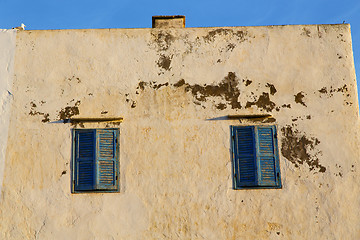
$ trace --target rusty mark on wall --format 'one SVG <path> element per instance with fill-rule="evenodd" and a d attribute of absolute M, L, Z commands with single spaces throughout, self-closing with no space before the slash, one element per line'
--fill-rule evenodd
<path fill-rule="evenodd" d="M 325 172 L 327 168 L 323 166 L 319 163 L 319 159 L 317 156 L 322 153 L 318 149 L 317 151 L 316 146 L 321 142 L 317 138 L 313 137 L 308 137 L 304 134 L 300 133 L 297 129 L 293 130 L 291 126 L 286 126 L 281 129 L 284 138 L 283 138 L 281 146 L 281 152 L 283 156 L 297 167 L 306 163 L 309 167 L 310 171 L 317 170 L 320 172 Z"/>

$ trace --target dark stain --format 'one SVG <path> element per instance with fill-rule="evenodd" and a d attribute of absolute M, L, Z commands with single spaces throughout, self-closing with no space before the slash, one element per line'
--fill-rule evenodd
<path fill-rule="evenodd" d="M 68 106 L 60 110 L 59 115 L 59 119 L 63 120 L 68 119 L 75 115 L 77 115 L 79 114 L 79 110 L 78 106 L 80 105 L 80 101 L 76 101 L 78 102 L 75 102 L 74 106 Z"/>
<path fill-rule="evenodd" d="M 157 60 L 157 65 L 162 68 L 168 71 L 172 68 L 170 67 L 171 63 L 171 57 L 163 55 L 160 55 L 160 57 L 158 61 Z"/>
<path fill-rule="evenodd" d="M 227 45 L 226 50 L 229 51 L 233 51 L 233 49 L 234 49 L 236 45 L 231 43 Z"/>
<path fill-rule="evenodd" d="M 49 122 L 50 121 L 49 116 L 49 114 L 47 113 L 40 112 L 35 109 L 37 106 L 34 102 L 30 102 L 31 109 L 30 110 L 29 115 L 33 116 L 38 115 L 42 115 L 44 118 L 42 120 L 43 123 Z M 46 102 L 42 101 L 41 101 L 41 106 L 43 102 L 44 103 Z"/>
<path fill-rule="evenodd" d="M 147 82 L 140 82 L 137 88 L 143 90 L 147 87 L 151 88 L 156 90 L 162 87 L 166 87 L 171 86 L 178 88 L 183 87 L 184 91 L 192 94 L 194 98 L 193 104 L 200 105 L 204 108 L 206 106 L 202 106 L 202 102 L 206 102 L 209 97 L 218 97 L 223 100 L 214 107 L 221 110 L 225 109 L 228 103 L 232 109 L 241 109 L 241 104 L 237 101 L 240 95 L 240 91 L 238 87 L 238 79 L 234 72 L 229 72 L 227 76 L 218 84 L 207 85 L 207 84 L 202 85 L 196 84 L 192 85 L 188 84 L 183 78 L 174 84 L 165 83 L 163 84 L 157 84 L 154 82 L 145 83 Z"/>
<path fill-rule="evenodd" d="M 292 122 L 299 120 L 296 118 L 291 120 L 294 121 Z"/>
<path fill-rule="evenodd" d="M 158 89 L 165 86 L 168 86 L 170 84 L 167 82 L 163 84 L 155 84 L 153 85 L 153 89 L 157 90 Z"/>
<path fill-rule="evenodd" d="M 63 172 L 62 170 L 61 176 L 65 175 L 67 172 L 65 169 Z"/>
<path fill-rule="evenodd" d="M 306 107 L 307 106 L 304 102 L 303 99 L 305 95 L 304 96 L 303 92 L 299 92 L 298 94 L 294 95 L 295 99 L 295 102 L 301 104 Z"/>
<path fill-rule="evenodd" d="M 140 82 L 139 82 L 137 90 L 139 88 L 142 90 L 144 90 L 146 83 L 142 81 Z"/>
<path fill-rule="evenodd" d="M 339 92 L 347 92 L 348 90 L 346 83 L 344 86 L 337 89 L 336 91 Z"/>
<path fill-rule="evenodd" d="M 186 80 L 182 79 L 180 80 L 172 86 L 176 87 L 177 87 L 177 88 L 182 86 L 185 85 L 185 81 Z"/>
<path fill-rule="evenodd" d="M 280 235 L 280 232 L 276 232 L 277 235 Z"/>
<path fill-rule="evenodd" d="M 221 59 L 219 59 L 218 58 L 217 63 L 220 63 L 221 61 Z"/>
<path fill-rule="evenodd" d="M 289 104 L 284 104 L 280 107 L 287 108 L 291 108 L 291 105 Z"/>
<path fill-rule="evenodd" d="M 270 89 L 270 94 L 273 95 L 277 92 L 277 91 L 274 85 L 269 83 L 267 83 L 266 87 L 269 87 Z"/>
<path fill-rule="evenodd" d="M 139 82 L 137 89 L 139 89 L 143 91 L 146 88 L 144 87 L 149 87 L 155 90 L 158 90 L 159 88 L 169 86 L 169 83 L 168 82 L 161 84 L 156 84 L 156 82 L 148 82 L 150 83 L 144 82 Z M 185 81 L 183 79 L 181 80 L 175 84 L 174 83 L 174 87 L 176 84 L 181 84 L 183 80 L 184 82 L 183 84 L 185 84 Z M 125 96 L 127 96 L 130 94 L 125 94 Z M 127 100 L 128 102 L 128 99 Z"/>
<path fill-rule="evenodd" d="M 247 40 L 246 35 L 247 37 L 247 32 L 245 31 L 234 31 L 231 29 L 220 28 L 207 32 L 209 33 L 205 36 L 203 38 L 205 42 L 212 42 L 216 39 L 215 38 L 217 35 L 222 36 L 230 35 L 236 38 L 238 42 L 242 42 Z"/>
<path fill-rule="evenodd" d="M 245 82 L 245 86 L 249 86 L 252 82 L 253 81 L 247 79 L 242 81 Z"/>
<path fill-rule="evenodd" d="M 172 43 L 175 39 L 176 38 L 169 33 L 165 31 L 160 31 L 158 32 L 152 32 L 151 35 L 152 35 L 155 42 L 157 46 L 159 52 L 160 51 L 164 51 L 168 50 Z"/>
<path fill-rule="evenodd" d="M 307 37 L 311 37 L 311 33 L 309 29 L 305 28 L 303 28 L 303 33 L 300 35 L 306 35 Z"/>
<path fill-rule="evenodd" d="M 220 103 L 216 105 L 216 108 L 220 110 L 223 110 L 227 108 L 225 104 L 221 103 Z"/>
<path fill-rule="evenodd" d="M 291 126 L 284 126 L 281 130 L 284 137 L 282 141 L 281 152 L 284 157 L 295 165 L 295 167 L 299 167 L 299 165 L 303 165 L 305 162 L 309 167 L 311 172 L 313 170 L 318 170 L 318 172 L 325 172 L 327 167 L 322 166 L 319 162 L 317 155 L 322 153 L 319 151 L 311 156 L 310 150 L 315 150 L 315 147 L 321 142 L 316 138 L 309 138 L 305 135 L 301 134 L 298 130 L 293 130 Z"/>
<path fill-rule="evenodd" d="M 241 109 L 241 105 L 238 101 L 238 97 L 240 96 L 240 91 L 238 88 L 238 80 L 234 72 L 229 72 L 227 76 L 217 85 L 206 85 L 202 86 L 197 84 L 193 85 L 186 84 L 185 91 L 187 92 L 191 92 L 192 94 L 198 102 L 205 102 L 208 97 L 220 97 L 226 100 L 227 103 L 231 105 L 232 109 Z"/>
<path fill-rule="evenodd" d="M 135 108 L 136 106 L 136 101 L 132 101 L 131 108 Z"/>
<path fill-rule="evenodd" d="M 109 112 L 107 111 L 102 111 L 101 114 L 107 114 Z"/>
<path fill-rule="evenodd" d="M 43 118 L 42 122 L 45 123 L 50 121 L 49 116 L 49 114 L 47 113 L 42 115 L 45 117 Z"/>
<path fill-rule="evenodd" d="M 274 102 L 271 101 L 269 97 L 269 93 L 267 93 L 263 92 L 262 95 L 260 95 L 257 101 L 253 102 L 247 102 L 245 108 L 249 108 L 254 105 L 267 111 L 268 112 L 272 111 L 275 107 L 276 106 Z"/>
<path fill-rule="evenodd" d="M 345 93 L 343 94 L 347 96 L 345 97 L 349 97 L 351 95 L 346 92 L 348 92 L 348 88 L 346 84 L 345 84 L 341 87 L 337 88 L 333 88 L 332 86 L 328 89 L 327 87 L 323 87 L 323 88 L 317 91 L 321 93 L 322 94 L 327 94 L 328 97 L 332 97 L 334 94 L 335 93 L 340 92 Z"/>
<path fill-rule="evenodd" d="M 74 75 L 66 80 L 71 81 L 76 80 L 79 84 L 81 81 L 79 77 L 75 77 L 75 75 Z"/>
<path fill-rule="evenodd" d="M 327 93 L 327 88 L 325 87 L 321 88 L 323 89 L 317 90 L 321 93 L 325 93 L 323 94 Z"/>
<path fill-rule="evenodd" d="M 306 116 L 307 119 L 311 119 L 311 116 L 309 115 Z"/>

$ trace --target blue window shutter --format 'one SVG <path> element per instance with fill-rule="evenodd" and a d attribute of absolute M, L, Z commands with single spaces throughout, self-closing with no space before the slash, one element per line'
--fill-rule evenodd
<path fill-rule="evenodd" d="M 95 157 L 95 144 L 96 146 L 95 137 L 95 130 L 75 130 L 75 162 L 74 166 L 75 170 L 74 183 L 74 191 L 93 190 L 94 188 L 94 181 L 95 175 L 94 177 Z"/>
<path fill-rule="evenodd" d="M 257 163 L 259 171 L 258 172 L 258 185 L 266 187 L 269 186 L 280 186 L 280 177 L 277 148 L 276 130 L 275 126 L 257 126 L 255 132 L 256 132 L 257 150 Z"/>
<path fill-rule="evenodd" d="M 254 128 L 253 126 L 245 126 L 241 127 L 237 126 L 232 127 L 233 140 L 234 162 L 234 167 L 235 181 L 236 187 L 251 186 L 257 186 L 257 175 L 256 154 Z"/>
<path fill-rule="evenodd" d="M 118 169 L 117 162 L 117 130 L 111 129 L 97 129 L 97 149 L 96 153 L 97 157 L 96 164 L 96 190 L 116 190 L 117 188 Z"/>

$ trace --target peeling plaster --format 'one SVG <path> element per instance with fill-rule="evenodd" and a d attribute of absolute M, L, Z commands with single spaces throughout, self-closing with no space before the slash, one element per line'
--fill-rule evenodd
<path fill-rule="evenodd" d="M 309 171 L 317 170 L 322 173 L 326 171 L 326 167 L 320 164 L 319 161 L 318 155 L 321 155 L 321 152 L 317 148 L 320 142 L 317 138 L 313 137 L 307 137 L 305 134 L 301 133 L 296 129 L 294 129 L 290 126 L 286 126 L 281 129 L 281 131 L 284 137 L 282 141 L 281 148 L 281 152 L 283 156 L 297 167 L 306 163 L 309 167 Z"/>
<path fill-rule="evenodd" d="M 76 102 L 75 102 L 74 106 L 67 106 L 64 108 L 60 110 L 58 115 L 60 120 L 65 120 L 70 118 L 75 115 L 78 115 L 79 113 L 79 108 L 78 108 L 81 103 L 82 102 L 78 101 Z"/>
<path fill-rule="evenodd" d="M 303 99 L 305 96 L 303 92 L 301 92 L 297 93 L 295 96 L 294 94 L 295 100 L 295 102 L 300 104 L 306 107 L 307 106 L 303 100 Z"/>
<path fill-rule="evenodd" d="M 258 100 L 257 100 L 253 102 L 247 102 L 245 107 L 248 108 L 249 108 L 254 105 L 258 107 L 259 108 L 266 110 L 268 112 L 270 112 L 275 108 L 276 104 L 270 100 L 269 93 L 267 93 L 263 92 L 262 95 L 259 96 Z"/>
<path fill-rule="evenodd" d="M 157 84 L 154 82 L 146 83 L 148 82 L 139 82 L 137 89 L 144 90 L 146 86 L 156 90 L 163 87 L 171 86 L 177 88 L 184 87 L 185 92 L 188 92 L 192 94 L 194 98 L 194 104 L 201 105 L 206 102 L 211 98 L 220 98 L 221 103 L 216 104 L 216 108 L 220 110 L 226 109 L 228 104 L 233 109 L 241 109 L 241 105 L 238 99 L 240 95 L 240 90 L 238 86 L 239 81 L 234 72 L 229 72 L 227 76 L 218 84 L 212 84 L 208 85 L 206 84 L 202 85 L 196 84 L 193 85 L 186 83 L 184 79 L 180 80 L 174 84 L 170 85 L 169 83 Z"/>

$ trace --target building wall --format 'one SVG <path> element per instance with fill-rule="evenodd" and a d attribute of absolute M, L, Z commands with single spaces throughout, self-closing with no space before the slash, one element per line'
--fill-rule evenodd
<path fill-rule="evenodd" d="M 7 141 L 6 156 L 0 205 L 0 238 L 5 239 L 282 239 L 356 239 L 360 237 L 359 214 L 360 206 L 359 165 L 359 119 L 357 93 L 349 24 L 331 25 L 166 29 L 120 29 L 21 31 L 16 36 L 14 75 L 12 90 L 13 100 Z M 116 127 L 120 129 L 120 193 L 71 194 L 71 128 Z M 277 124 L 283 189 L 233 190 L 231 156 L 230 125 Z M 74 116 L 79 117 L 124 117 L 123 123 L 93 123 L 73 124 L 62 121 Z M 269 113 L 271 117 L 263 121 L 225 119 L 228 114 L 254 114 Z"/>

